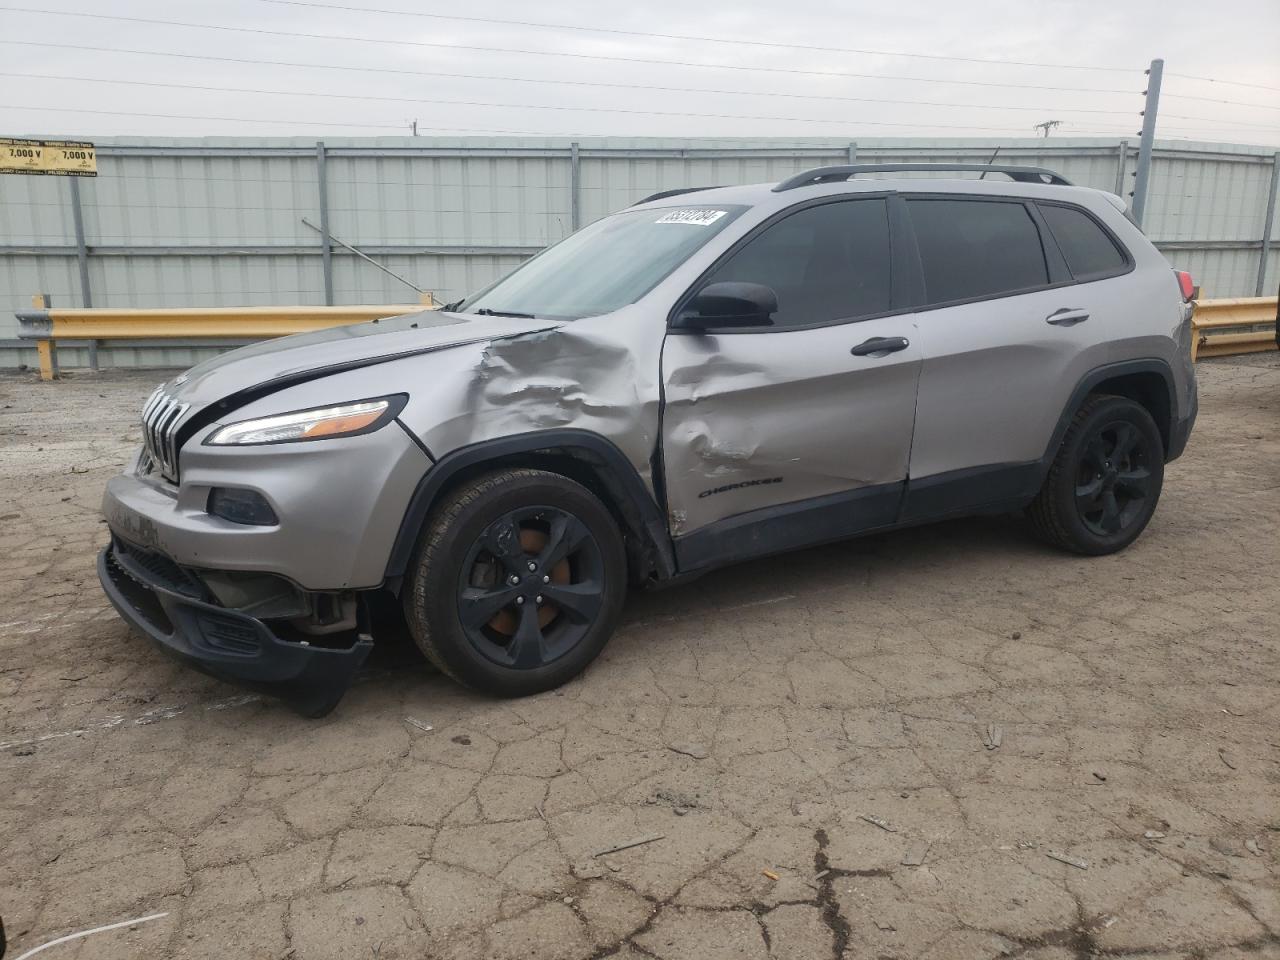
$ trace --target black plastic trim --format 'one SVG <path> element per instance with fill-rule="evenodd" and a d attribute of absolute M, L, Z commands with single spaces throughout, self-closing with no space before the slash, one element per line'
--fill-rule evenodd
<path fill-rule="evenodd" d="M 372 641 L 364 634 L 348 649 L 334 649 L 280 640 L 262 620 L 174 592 L 157 582 L 140 580 L 135 571 L 123 572 L 110 545 L 98 556 L 98 576 L 106 596 L 124 620 L 147 636 L 162 651 L 186 665 L 223 680 L 279 697 L 306 716 L 321 716 L 334 709 L 372 649 Z M 212 641 L 206 624 L 210 621 L 232 624 L 244 637 L 239 649 Z M 154 616 L 157 609 L 163 613 L 160 621 Z"/>
<path fill-rule="evenodd" d="M 951 471 L 909 481 L 902 511 L 897 522 L 907 525 L 954 516 L 988 512 L 1004 512 L 1025 506 L 1035 497 L 1042 484 L 1047 466 L 1039 460 L 1025 463 L 993 464 Z"/>
<path fill-rule="evenodd" d="M 847 539 L 862 533 L 893 526 L 901 501 L 904 483 L 898 481 L 756 510 L 719 520 L 674 541 L 677 564 L 682 574 L 823 543 Z"/>
<path fill-rule="evenodd" d="M 643 539 L 654 550 L 659 577 L 669 577 L 675 572 L 671 542 L 663 515 L 636 469 L 617 446 L 601 435 L 583 429 L 565 428 L 540 431 L 483 441 L 457 449 L 441 457 L 421 478 L 403 518 L 387 564 L 386 579 L 391 582 L 404 576 L 433 501 L 453 476 L 461 471 L 514 455 L 564 449 L 585 451 L 606 464 L 612 476 L 622 485 L 628 504 L 638 517 L 638 525 L 629 532 Z"/>
<path fill-rule="evenodd" d="M 1087 395 L 1103 382 L 1121 376 L 1144 373 L 1155 373 L 1160 376 L 1168 391 L 1169 423 L 1157 424 L 1163 434 L 1174 438 L 1178 420 L 1178 405 L 1172 369 L 1166 361 L 1156 358 L 1123 361 L 1098 367 L 1086 374 L 1077 385 L 1061 415 L 1053 436 L 1040 462 L 1042 480 L 1059 448 L 1072 419 Z M 1171 442 L 1165 453 L 1166 462 L 1173 459 L 1169 454 L 1175 445 Z"/>
<path fill-rule="evenodd" d="M 1075 279 L 1069 269 L 1064 255 L 1041 212 L 1037 203 L 1025 202 L 1024 207 L 1035 225 L 1038 233 L 1042 252 L 1045 262 L 1050 285 L 1054 286 L 1069 283 Z"/>

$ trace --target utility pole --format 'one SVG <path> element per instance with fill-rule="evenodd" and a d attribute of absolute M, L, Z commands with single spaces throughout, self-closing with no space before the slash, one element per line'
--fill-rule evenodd
<path fill-rule="evenodd" d="M 417 137 L 418 135 L 418 122 L 416 118 L 411 121 L 410 126 L 412 136 Z"/>
<path fill-rule="evenodd" d="M 1048 120 L 1034 125 L 1034 129 L 1042 131 L 1042 136 L 1046 139 L 1049 137 L 1051 130 L 1061 125 L 1063 121 L 1057 120 Z"/>
<path fill-rule="evenodd" d="M 1163 59 L 1154 59 L 1146 72 L 1148 80 L 1145 95 L 1145 105 L 1142 114 L 1143 121 L 1135 176 L 1135 183 L 1133 192 L 1132 213 L 1137 224 L 1141 227 L 1148 193 L 1152 156 L 1163 67 L 1164 63 Z"/>

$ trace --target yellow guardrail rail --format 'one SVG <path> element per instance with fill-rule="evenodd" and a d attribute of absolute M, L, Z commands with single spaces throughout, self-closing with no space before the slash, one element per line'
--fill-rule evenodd
<path fill-rule="evenodd" d="M 1194 332 L 1193 359 L 1264 351 L 1277 349 L 1277 325 L 1280 321 L 1277 297 L 1256 297 L 1197 301 L 1192 323 Z"/>
<path fill-rule="evenodd" d="M 422 303 L 391 305 L 245 307 L 151 309 L 88 308 L 51 309 L 41 296 L 33 297 L 33 310 L 16 311 L 19 338 L 36 341 L 41 379 L 50 380 L 58 377 L 57 344 L 58 340 L 152 340 L 213 338 L 265 339 L 418 312 L 438 307 L 429 293 L 422 296 Z"/>
<path fill-rule="evenodd" d="M 89 308 L 51 309 L 40 296 L 33 299 L 33 310 L 17 311 L 20 338 L 36 341 L 42 380 L 53 380 L 59 375 L 56 348 L 58 340 L 152 340 L 218 338 L 255 339 L 276 337 L 410 313 L 437 307 L 430 294 L 424 294 L 420 304 L 315 307 L 307 306 L 150 309 Z M 1277 297 L 1198 300 L 1193 317 L 1193 359 L 1276 349 Z"/>

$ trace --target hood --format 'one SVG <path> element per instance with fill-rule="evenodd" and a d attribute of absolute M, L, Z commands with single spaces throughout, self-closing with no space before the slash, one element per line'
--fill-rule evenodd
<path fill-rule="evenodd" d="M 164 385 L 164 394 L 188 406 L 192 418 L 202 409 L 220 400 L 219 413 L 282 388 L 337 372 L 464 344 L 494 340 L 558 327 L 556 321 L 449 313 L 431 310 L 263 341 L 202 362 Z"/>

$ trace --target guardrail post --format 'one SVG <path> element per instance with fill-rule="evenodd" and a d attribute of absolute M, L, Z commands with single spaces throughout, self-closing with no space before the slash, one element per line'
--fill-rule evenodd
<path fill-rule="evenodd" d="M 1164 63 L 1163 59 L 1153 59 L 1147 72 L 1148 79 L 1135 181 L 1132 209 L 1135 220 L 1141 227 L 1148 193 L 1162 72 Z"/>
<path fill-rule="evenodd" d="M 850 166 L 856 163 L 857 151 L 857 146 L 856 142 L 850 142 L 847 147 L 847 162 Z"/>
<path fill-rule="evenodd" d="M 334 305 L 332 266 L 332 247 L 330 237 L 326 166 L 326 150 L 323 140 L 316 143 L 316 154 L 322 260 L 323 279 L 326 305 Z"/>
<path fill-rule="evenodd" d="M 41 339 L 36 341 L 40 378 L 45 381 L 51 381 L 59 378 L 59 369 L 56 342 L 51 339 Z M 32 296 L 32 306 L 37 309 L 48 310 L 51 305 L 51 297 L 48 293 Z"/>
<path fill-rule="evenodd" d="M 575 141 L 570 144 L 570 216 L 571 230 L 575 231 L 579 229 L 581 224 L 581 210 L 580 147 L 579 143 Z"/>
<path fill-rule="evenodd" d="M 77 251 L 82 307 L 92 308 L 92 300 L 88 267 L 88 253 L 84 228 L 80 186 L 80 177 L 68 177 L 71 198 L 73 221 Z M 95 371 L 99 369 L 98 344 L 96 340 L 89 340 L 89 366 Z"/>
<path fill-rule="evenodd" d="M 1278 187 L 1280 189 L 1280 150 L 1273 155 L 1273 166 L 1268 198 L 1266 205 L 1261 246 L 1261 252 L 1255 289 L 1255 296 L 1262 296 L 1270 251 L 1273 221 L 1274 221 Z"/>

